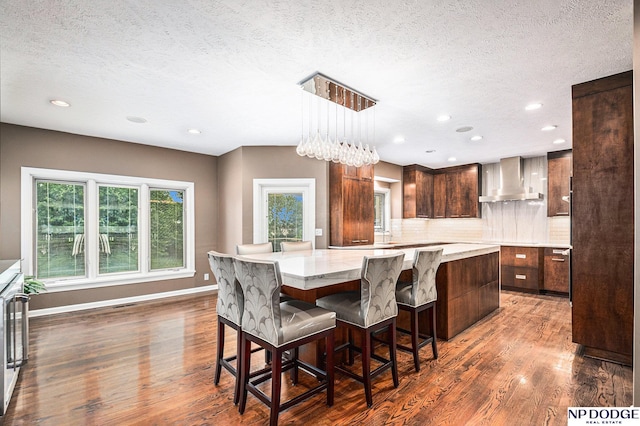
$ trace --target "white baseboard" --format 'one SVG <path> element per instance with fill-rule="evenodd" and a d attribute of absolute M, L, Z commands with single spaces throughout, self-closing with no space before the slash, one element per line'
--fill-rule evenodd
<path fill-rule="evenodd" d="M 121 305 L 166 298 L 178 296 L 208 292 L 217 291 L 218 287 L 217 285 L 204 286 L 167 292 L 149 294 L 124 298 L 107 300 L 80 304 L 68 305 L 51 308 L 33 310 L 29 312 L 29 318 L 71 312 L 96 308 Z"/>

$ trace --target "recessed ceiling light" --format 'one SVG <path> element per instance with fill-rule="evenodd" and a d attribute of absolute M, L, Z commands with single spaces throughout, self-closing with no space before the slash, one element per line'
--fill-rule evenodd
<path fill-rule="evenodd" d="M 529 103 L 525 108 L 525 110 L 530 111 L 540 109 L 543 105 L 544 104 L 538 103 Z"/>
<path fill-rule="evenodd" d="M 145 123 L 148 121 L 144 118 L 135 116 L 127 116 L 126 119 L 131 122 L 136 123 Z"/>
<path fill-rule="evenodd" d="M 557 139 L 553 141 L 553 144 L 561 144 L 566 142 L 565 139 Z"/>
<path fill-rule="evenodd" d="M 405 141 L 404 137 L 400 136 L 398 137 L 396 137 L 393 141 L 394 144 L 401 144 L 405 142 Z"/>
<path fill-rule="evenodd" d="M 201 131 L 197 129 L 193 128 L 189 128 L 191 129 L 188 129 L 188 133 L 193 134 L 201 134 Z"/>
<path fill-rule="evenodd" d="M 451 119 L 451 116 L 449 115 L 441 115 L 437 117 L 437 121 L 442 122 L 447 121 Z"/>
<path fill-rule="evenodd" d="M 449 157 L 448 160 L 450 162 L 455 162 L 456 160 L 456 158 L 454 157 Z"/>
<path fill-rule="evenodd" d="M 456 128 L 456 132 L 467 132 L 473 130 L 473 127 L 469 126 L 464 126 L 457 129 Z"/>
<path fill-rule="evenodd" d="M 471 141 L 478 141 L 483 139 L 483 137 L 479 135 L 475 135 L 470 138 Z"/>
<path fill-rule="evenodd" d="M 554 130 L 559 126 L 555 125 L 548 125 L 541 128 L 542 131 L 549 131 Z"/>
<path fill-rule="evenodd" d="M 63 107 L 68 107 L 71 105 L 67 102 L 62 100 L 53 99 L 55 100 L 50 100 L 50 103 L 56 106 Z"/>

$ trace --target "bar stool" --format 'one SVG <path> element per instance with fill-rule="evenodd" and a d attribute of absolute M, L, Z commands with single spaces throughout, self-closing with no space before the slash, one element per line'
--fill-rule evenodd
<path fill-rule="evenodd" d="M 327 390 L 327 405 L 333 405 L 334 399 L 333 361 L 334 343 L 334 333 L 336 325 L 336 317 L 335 313 L 299 300 L 280 302 L 279 293 L 282 284 L 279 264 L 275 261 L 261 261 L 235 258 L 234 263 L 236 276 L 243 290 L 244 298 L 244 310 L 242 318 L 242 346 L 241 353 L 239 413 L 243 414 L 246 407 L 247 393 L 250 392 L 264 403 L 270 406 L 270 425 L 277 425 L 279 412 L 288 408 L 322 391 Z M 296 383 L 298 369 L 308 372 L 318 379 L 318 385 L 281 404 L 281 373 L 294 368 L 294 383 Z M 326 368 L 322 370 L 297 358 L 297 347 L 313 341 L 326 339 Z M 250 373 L 251 358 L 250 353 L 251 342 L 255 343 L 274 354 L 270 371 L 252 380 Z M 270 398 L 256 386 L 270 378 L 272 382 Z M 288 350 L 293 356 L 283 362 L 282 354 Z"/>
<path fill-rule="evenodd" d="M 238 404 L 240 383 L 238 372 L 240 364 L 241 344 L 241 321 L 243 310 L 243 297 L 242 290 L 236 278 L 232 256 L 209 250 L 208 255 L 210 267 L 218 285 L 218 294 L 216 307 L 217 317 L 217 344 L 216 363 L 214 379 L 214 384 L 219 385 L 222 366 L 235 377 L 234 397 L 234 404 Z M 237 332 L 236 354 L 228 357 L 224 358 L 225 326 L 231 327 Z M 231 363 L 236 360 L 237 370 Z M 257 347 L 253 352 L 262 349 Z"/>
<path fill-rule="evenodd" d="M 266 243 L 250 244 L 246 244 L 236 245 L 236 253 L 239 255 L 246 255 L 264 253 L 273 253 L 273 245 L 270 241 Z"/>
<path fill-rule="evenodd" d="M 284 252 L 300 251 L 313 250 L 313 246 L 311 241 L 291 241 L 287 242 L 280 242 L 281 251 Z"/>
<path fill-rule="evenodd" d="M 411 335 L 411 348 L 398 344 L 397 349 L 413 353 L 415 371 L 420 371 L 419 350 L 428 343 L 432 344 L 434 359 L 438 358 L 436 335 L 436 302 L 437 298 L 436 279 L 436 273 L 440 264 L 443 250 L 439 249 L 416 249 L 414 257 L 412 275 L 412 282 L 398 282 L 396 288 L 396 298 L 399 309 L 410 312 L 410 331 L 398 327 L 397 331 Z M 428 336 L 419 334 L 418 318 L 419 313 L 431 308 L 432 318 L 432 336 Z M 419 342 L 419 337 L 425 339 Z"/>
<path fill-rule="evenodd" d="M 336 348 L 336 352 L 348 349 L 349 365 L 353 364 L 353 351 L 360 352 L 362 359 L 362 372 L 361 376 L 341 366 L 335 366 L 336 370 L 362 383 L 364 387 L 367 406 L 372 407 L 371 380 L 387 369 L 391 369 L 394 387 L 398 387 L 398 378 L 396 356 L 396 318 L 398 311 L 395 295 L 396 284 L 403 265 L 404 253 L 373 256 L 364 256 L 361 274 L 361 291 L 342 292 L 316 299 L 316 304 L 321 307 L 336 312 L 338 326 L 347 327 L 349 337 L 348 342 Z M 389 351 L 389 360 L 374 353 L 371 334 L 378 331 L 387 331 Z M 360 348 L 354 344 L 352 332 L 360 332 L 362 344 Z M 371 372 L 371 358 L 383 363 Z"/>

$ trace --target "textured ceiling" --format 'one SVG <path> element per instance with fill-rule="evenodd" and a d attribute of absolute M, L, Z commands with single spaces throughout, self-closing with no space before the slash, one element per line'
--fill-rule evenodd
<path fill-rule="evenodd" d="M 301 132 L 301 91 L 296 84 L 317 70 L 378 100 L 375 115 L 376 146 L 382 160 L 402 165 L 417 163 L 434 168 L 472 162 L 493 162 L 511 155 L 529 156 L 571 147 L 571 85 L 632 69 L 632 0 L 439 1 L 409 0 L 256 1 L 168 0 L 2 0 L 0 44 L 1 121 L 11 123 L 217 155 L 243 145 L 297 145 Z M 49 99 L 64 99 L 72 105 L 69 109 L 51 106 Z M 524 111 L 525 104 L 535 101 L 545 104 L 541 110 Z M 148 122 L 139 125 L 126 120 L 127 116 L 144 117 Z M 455 133 L 461 126 L 474 126 L 472 133 Z M 552 132 L 539 131 L 547 123 L 559 126 Z M 453 116 L 449 122 L 435 121 L 441 113 Z M 468 141 L 474 133 L 484 136 L 481 142 Z M 199 136 L 186 133 L 189 127 L 201 129 Z M 558 137 L 568 140 L 564 145 L 551 144 Z M 392 142 L 399 136 L 407 141 L 400 146 Z M 454 164 L 446 161 L 451 155 L 458 159 Z"/>

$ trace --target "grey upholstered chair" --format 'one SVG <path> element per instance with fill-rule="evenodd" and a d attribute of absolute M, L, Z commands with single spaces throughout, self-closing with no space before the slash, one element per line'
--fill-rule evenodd
<path fill-rule="evenodd" d="M 214 384 L 218 386 L 222 367 L 228 370 L 235 378 L 234 404 L 238 404 L 240 381 L 238 375 L 239 368 L 235 369 L 231 363 L 234 359 L 237 359 L 240 353 L 241 333 L 241 319 L 243 311 L 243 299 L 242 290 L 235 277 L 235 273 L 233 261 L 233 257 L 228 255 L 209 250 L 208 255 L 210 267 L 218 286 L 218 293 L 216 309 L 217 315 L 217 345 L 216 362 Z M 230 327 L 236 331 L 237 335 L 237 348 L 236 355 L 225 358 L 223 358 L 225 338 L 225 325 Z"/>
<path fill-rule="evenodd" d="M 419 349 L 428 343 L 432 344 L 434 359 L 438 359 L 436 329 L 436 302 L 437 298 L 436 281 L 436 274 L 441 261 L 442 249 L 419 249 L 415 251 L 411 282 L 398 282 L 396 288 L 396 297 L 398 308 L 410 312 L 410 331 L 400 328 L 396 328 L 400 332 L 411 335 L 411 348 L 398 344 L 397 348 L 401 350 L 411 352 L 413 355 L 415 370 L 420 372 Z M 432 318 L 432 336 L 427 336 L 419 334 L 418 319 L 419 313 L 431 308 Z M 425 339 L 419 342 L 419 337 Z"/>
<path fill-rule="evenodd" d="M 279 293 L 282 284 L 279 264 L 275 261 L 262 261 L 237 258 L 234 261 L 236 277 L 242 287 L 244 296 L 244 310 L 242 318 L 242 354 L 241 359 L 239 411 L 243 414 L 246 407 L 247 393 L 250 392 L 271 407 L 270 424 L 276 426 L 279 412 L 320 392 L 327 390 L 327 405 L 333 405 L 334 396 L 333 367 L 334 332 L 336 325 L 336 317 L 335 313 L 299 300 L 280 302 Z M 306 371 L 311 371 L 318 380 L 318 385 L 284 403 L 280 403 L 281 383 L 281 375 L 283 371 L 294 369 L 293 380 L 295 385 L 299 367 Z M 297 347 L 316 340 L 326 340 L 326 368 L 322 370 L 298 359 Z M 249 375 L 251 358 L 250 351 L 252 342 L 270 351 L 274 354 L 270 372 L 252 381 Z M 255 386 L 265 381 L 267 377 L 272 379 L 271 399 Z M 293 355 L 284 362 L 282 354 L 287 350 Z"/>
<path fill-rule="evenodd" d="M 313 246 L 311 241 L 291 241 L 287 242 L 280 242 L 281 251 L 283 252 L 302 251 L 313 250 Z"/>
<path fill-rule="evenodd" d="M 250 244 L 242 244 L 236 246 L 236 251 L 238 255 L 246 255 L 264 253 L 269 253 L 273 252 L 273 246 L 271 242 L 266 243 Z"/>
<path fill-rule="evenodd" d="M 396 318 L 398 311 L 395 294 L 396 284 L 403 265 L 404 253 L 373 256 L 365 256 L 363 260 L 360 291 L 342 292 L 316 299 L 316 305 L 336 312 L 338 325 L 347 328 L 349 337 L 348 342 L 336 348 L 336 352 L 348 348 L 349 365 L 353 364 L 354 359 L 353 351 L 361 352 L 362 360 L 362 377 L 341 366 L 335 366 L 337 370 L 363 383 L 368 407 L 372 407 L 371 379 L 387 369 L 391 369 L 394 387 L 398 387 L 398 378 L 396 356 Z M 374 353 L 372 343 L 372 332 L 387 331 L 389 351 L 389 360 Z M 362 344 L 360 348 L 354 346 L 353 331 L 360 333 Z M 371 357 L 380 362 L 381 366 L 371 371 Z"/>

